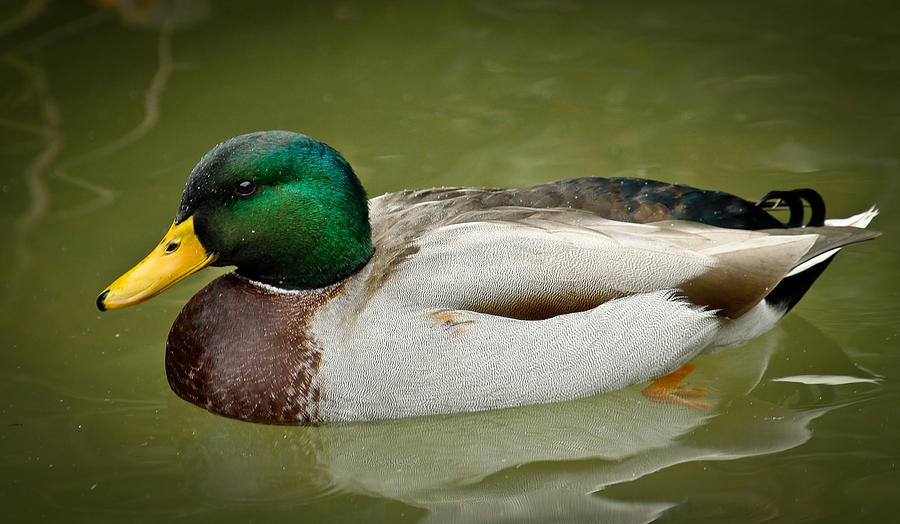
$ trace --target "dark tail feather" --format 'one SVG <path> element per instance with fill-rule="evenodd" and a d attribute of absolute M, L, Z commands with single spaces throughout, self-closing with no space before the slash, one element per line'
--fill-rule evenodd
<path fill-rule="evenodd" d="M 782 309 L 786 313 L 792 309 L 800 300 L 815 281 L 823 272 L 834 259 L 834 254 L 832 256 L 806 270 L 794 275 L 789 276 L 781 280 L 777 285 L 764 299 L 769 305 Z"/>
<path fill-rule="evenodd" d="M 755 204 L 762 208 L 777 208 L 782 202 L 788 205 L 790 212 L 790 217 L 785 226 L 789 228 L 803 227 L 804 210 L 803 201 L 807 202 L 811 210 L 811 216 L 807 226 L 824 226 L 825 214 L 825 203 L 821 196 L 814 190 L 807 188 L 801 188 L 788 191 L 770 191 Z M 775 307 L 781 308 L 786 312 L 794 307 L 834 258 L 833 256 L 798 274 L 787 277 L 780 282 L 765 298 L 766 302 Z"/>
<path fill-rule="evenodd" d="M 808 188 L 801 188 L 788 191 L 779 190 L 771 191 L 755 203 L 756 207 L 774 209 L 782 203 L 786 203 L 790 211 L 790 218 L 785 226 L 789 228 L 803 227 L 804 210 L 803 201 L 807 202 L 811 210 L 811 217 L 806 226 L 824 226 L 826 213 L 824 200 L 816 191 Z"/>
<path fill-rule="evenodd" d="M 758 207 L 773 209 L 779 206 L 782 202 L 786 204 L 790 211 L 790 217 L 785 227 L 790 228 L 803 227 L 804 208 L 803 204 L 804 200 L 809 206 L 811 214 L 807 227 L 819 227 L 824 226 L 826 213 L 824 200 L 816 191 L 808 188 L 800 188 L 788 191 L 771 191 L 755 203 Z M 765 301 L 775 307 L 781 308 L 786 312 L 793 308 L 817 279 L 834 259 L 833 255 L 797 274 L 786 277 L 765 297 Z"/>

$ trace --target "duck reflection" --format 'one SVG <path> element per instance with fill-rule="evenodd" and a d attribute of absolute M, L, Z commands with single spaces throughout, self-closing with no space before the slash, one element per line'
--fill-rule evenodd
<path fill-rule="evenodd" d="M 640 393 L 640 386 L 580 400 L 489 412 L 316 427 L 271 427 L 226 420 L 173 399 L 170 405 L 187 482 L 185 487 L 225 505 L 233 503 L 313 500 L 337 492 L 391 499 L 428 511 L 423 522 L 544 522 L 561 519 L 572 521 L 650 522 L 683 500 L 655 500 L 652 493 L 642 500 L 625 501 L 605 496 L 602 490 L 632 481 L 677 464 L 694 461 L 730 460 L 790 449 L 811 439 L 809 422 L 833 409 L 862 399 L 880 386 L 864 383 L 851 387 L 779 382 L 773 379 L 810 373 L 863 376 L 834 342 L 795 314 L 777 329 L 739 350 L 699 358 L 692 382 L 709 388 L 713 409 L 695 409 L 649 402 Z"/>

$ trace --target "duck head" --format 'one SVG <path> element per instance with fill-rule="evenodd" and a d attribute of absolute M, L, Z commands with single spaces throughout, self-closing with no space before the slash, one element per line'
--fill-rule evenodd
<path fill-rule="evenodd" d="M 236 266 L 239 274 L 250 279 L 284 289 L 314 289 L 340 281 L 359 269 L 372 256 L 372 247 L 366 194 L 348 162 L 335 149 L 304 135 L 283 131 L 266 131 L 238 136 L 221 143 L 203 157 L 190 174 L 173 224 L 162 240 L 147 257 L 112 283 L 97 299 L 98 309 L 103 310 L 130 306 L 151 298 L 191 274 L 206 266 Z"/>

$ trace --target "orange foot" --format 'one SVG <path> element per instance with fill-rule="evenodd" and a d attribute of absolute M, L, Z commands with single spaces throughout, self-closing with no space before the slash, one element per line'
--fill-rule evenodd
<path fill-rule="evenodd" d="M 642 391 L 643 395 L 649 399 L 657 402 L 681 405 L 697 409 L 704 408 L 712 408 L 711 404 L 697 400 L 696 397 L 702 397 L 708 394 L 706 388 L 687 386 L 682 380 L 695 369 L 695 364 L 687 363 L 677 370 L 667 375 L 655 379 L 652 384 Z"/>

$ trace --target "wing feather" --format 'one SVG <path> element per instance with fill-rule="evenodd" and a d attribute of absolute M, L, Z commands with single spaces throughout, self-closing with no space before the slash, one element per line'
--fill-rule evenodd
<path fill-rule="evenodd" d="M 755 306 L 795 267 L 819 254 L 870 238 L 878 233 L 850 227 L 823 227 L 759 230 L 721 228 L 695 222 L 669 220 L 645 224 L 609 220 L 585 209 L 486 204 L 529 203 L 509 191 L 452 188 L 390 194 L 370 201 L 375 247 L 369 290 L 372 295 L 388 285 L 387 291 L 420 302 L 424 307 L 468 310 L 520 319 L 535 320 L 589 309 L 615 298 L 660 290 L 675 290 L 695 304 L 716 310 L 722 316 L 736 319 Z"/>

